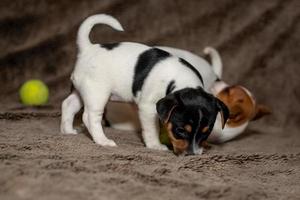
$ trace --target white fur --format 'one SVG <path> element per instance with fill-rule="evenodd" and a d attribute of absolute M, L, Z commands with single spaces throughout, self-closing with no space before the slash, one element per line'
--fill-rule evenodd
<path fill-rule="evenodd" d="M 227 87 L 228 87 L 228 84 L 223 81 L 217 81 L 219 82 L 215 82 L 213 86 L 210 88 L 210 92 L 214 95 L 217 96 L 217 94 L 221 92 L 221 91 Z"/>
<path fill-rule="evenodd" d="M 73 123 L 75 115 L 81 108 L 82 107 L 82 103 L 78 93 L 76 92 L 78 91 L 73 91 L 62 103 L 61 130 L 62 133 L 71 134 L 77 134 L 77 129 L 76 131 L 73 127 Z"/>
<path fill-rule="evenodd" d="M 79 50 L 82 50 L 86 48 L 89 48 L 92 44 L 89 39 L 89 35 L 94 25 L 99 23 L 104 24 L 106 24 L 110 26 L 116 30 L 120 31 L 124 31 L 123 27 L 121 25 L 116 19 L 111 17 L 111 16 L 103 14 L 97 14 L 99 15 L 94 15 L 89 17 L 83 22 L 79 28 L 78 32 L 77 43 Z"/>
<path fill-rule="evenodd" d="M 144 141 L 147 147 L 157 149 L 166 150 L 167 148 L 159 142 L 158 132 L 156 102 L 160 99 L 164 97 L 168 83 L 172 80 L 176 80 L 176 91 L 188 87 L 196 88 L 203 85 L 198 77 L 189 69 L 180 62 L 178 57 L 169 57 L 156 64 L 146 78 L 142 88 L 135 98 L 132 93 L 132 87 L 135 65 L 140 54 L 151 48 L 151 47 L 141 44 L 128 42 L 122 43 L 116 48 L 112 50 L 108 50 L 97 44 L 91 44 L 88 38 L 89 33 L 93 25 L 100 23 L 109 25 L 118 30 L 122 30 L 121 25 L 113 17 L 106 15 L 95 15 L 86 19 L 79 28 L 78 37 L 79 52 L 73 73 L 72 72 L 71 79 L 76 90 L 68 97 L 63 102 L 62 106 L 61 133 L 76 133 L 72 124 L 74 116 L 81 106 L 84 106 L 83 121 L 96 144 L 107 146 L 116 146 L 115 142 L 107 138 L 104 133 L 101 123 L 105 106 L 111 95 L 115 96 L 124 101 L 133 101 L 138 105 L 139 111 L 139 115 L 142 127 L 142 133 Z"/>
<path fill-rule="evenodd" d="M 220 78 L 222 77 L 223 69 L 223 67 L 221 59 L 219 54 L 214 48 L 210 47 L 206 47 L 203 52 L 207 55 L 209 55 L 211 59 L 212 63 L 212 67 L 215 74 Z"/>
<path fill-rule="evenodd" d="M 248 122 L 245 122 L 245 123 L 237 127 L 228 127 L 226 124 L 223 130 L 221 129 L 220 125 L 217 125 L 215 124 L 214 128 L 211 134 L 208 139 L 208 141 L 215 143 L 223 143 L 227 141 L 231 140 L 235 138 L 239 135 L 247 128 L 248 124 Z M 218 118 L 216 122 L 218 122 L 221 120 L 219 119 Z"/>

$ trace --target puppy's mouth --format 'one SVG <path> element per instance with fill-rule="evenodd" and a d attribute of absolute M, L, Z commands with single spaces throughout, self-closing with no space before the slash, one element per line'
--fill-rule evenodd
<path fill-rule="evenodd" d="M 240 120 L 240 115 L 241 117 L 242 113 L 241 111 L 236 111 L 238 112 L 230 112 L 229 119 L 232 120 L 236 120 L 234 121 L 238 120 L 236 121 Z"/>
<path fill-rule="evenodd" d="M 199 145 L 199 147 L 198 145 L 196 149 L 191 152 L 187 151 L 186 149 L 182 151 L 175 148 L 174 147 L 174 151 L 175 155 L 180 156 L 186 156 L 197 155 L 201 155 L 203 152 L 204 147 L 203 147 Z"/>

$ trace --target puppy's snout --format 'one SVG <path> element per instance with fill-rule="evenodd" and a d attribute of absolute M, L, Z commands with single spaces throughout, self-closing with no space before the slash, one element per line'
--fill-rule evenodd
<path fill-rule="evenodd" d="M 178 149 L 174 148 L 174 153 L 178 156 L 187 156 L 196 155 L 200 153 L 196 150 L 190 149 L 189 148 L 187 149 L 182 150 L 184 149 Z"/>

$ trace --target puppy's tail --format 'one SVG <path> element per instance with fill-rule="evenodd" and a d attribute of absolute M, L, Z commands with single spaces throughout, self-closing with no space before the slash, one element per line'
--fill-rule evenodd
<path fill-rule="evenodd" d="M 94 25 L 99 24 L 105 24 L 110 26 L 114 29 L 120 31 L 124 31 L 123 27 L 121 25 L 118 20 L 113 17 L 109 15 L 103 14 L 96 14 L 98 15 L 93 15 L 87 18 L 80 26 L 78 31 L 77 42 L 78 45 L 80 50 L 82 50 L 92 45 L 91 40 L 90 42 L 89 36 L 90 32 Z"/>
<path fill-rule="evenodd" d="M 210 56 L 212 64 L 213 71 L 214 71 L 216 75 L 220 78 L 222 77 L 223 67 L 221 58 L 218 52 L 214 48 L 210 47 L 206 47 L 204 50 L 204 52 L 205 54 Z"/>

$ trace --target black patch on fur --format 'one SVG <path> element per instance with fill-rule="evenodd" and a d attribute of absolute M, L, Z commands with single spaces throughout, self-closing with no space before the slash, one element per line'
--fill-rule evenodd
<path fill-rule="evenodd" d="M 120 45 L 120 43 L 108 43 L 104 44 L 100 44 L 101 47 L 107 49 L 108 50 L 112 50 Z"/>
<path fill-rule="evenodd" d="M 167 87 L 166 94 L 167 95 L 171 93 L 175 88 L 176 86 L 175 85 L 175 81 L 174 80 L 170 81 L 170 82 Z"/>
<path fill-rule="evenodd" d="M 200 80 L 203 86 L 204 84 L 202 77 L 195 67 L 190 64 L 190 63 L 185 60 L 181 58 L 179 58 L 179 61 L 194 72 Z"/>
<path fill-rule="evenodd" d="M 222 79 L 218 78 L 214 81 L 216 82 L 220 82 L 221 80 Z"/>
<path fill-rule="evenodd" d="M 144 83 L 144 81 L 154 66 L 159 62 L 164 59 L 165 59 L 171 55 L 167 52 L 157 48 L 151 48 L 141 54 L 140 55 L 138 59 L 135 67 L 134 78 L 132 88 L 133 95 L 136 96 L 138 91 L 140 91 Z"/>

